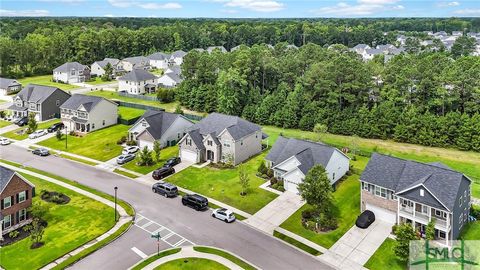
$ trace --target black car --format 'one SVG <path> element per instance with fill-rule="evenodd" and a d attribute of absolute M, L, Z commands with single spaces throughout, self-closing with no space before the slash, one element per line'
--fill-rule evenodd
<path fill-rule="evenodd" d="M 64 128 L 64 124 L 60 122 L 61 123 L 56 123 L 49 127 L 47 130 L 49 133 L 56 132 L 58 130 L 60 130 Z"/>
<path fill-rule="evenodd" d="M 49 149 L 42 148 L 38 148 L 32 151 L 32 153 L 36 155 L 43 156 L 48 156 L 50 154 L 48 150 Z"/>
<path fill-rule="evenodd" d="M 159 180 L 175 173 L 175 169 L 171 167 L 161 167 L 153 172 L 152 175 L 153 179 L 158 180 Z"/>
<path fill-rule="evenodd" d="M 373 212 L 369 210 L 365 210 L 361 215 L 359 215 L 356 221 L 356 226 L 360 228 L 365 229 L 369 227 L 375 220 L 375 216 Z"/>
<path fill-rule="evenodd" d="M 193 208 L 198 211 L 207 209 L 208 207 L 208 199 L 200 195 L 196 194 L 188 194 L 182 197 L 182 204 L 186 206 L 189 206 Z"/>
<path fill-rule="evenodd" d="M 166 198 L 171 197 L 176 197 L 178 194 L 178 188 L 174 185 L 170 183 L 164 182 L 157 182 L 159 183 L 155 183 L 152 187 L 152 191 L 155 193 L 165 196 Z"/>
<path fill-rule="evenodd" d="M 26 117 L 24 117 L 20 119 L 15 122 L 15 124 L 19 126 L 23 126 L 27 124 L 28 122 L 28 118 Z"/>
<path fill-rule="evenodd" d="M 173 157 L 169 159 L 164 163 L 163 167 L 173 167 L 181 162 L 181 161 L 180 157 Z"/>

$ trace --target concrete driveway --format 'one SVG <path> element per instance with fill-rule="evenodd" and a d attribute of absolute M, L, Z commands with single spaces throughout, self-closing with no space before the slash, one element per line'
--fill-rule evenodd
<path fill-rule="evenodd" d="M 363 266 L 375 252 L 390 234 L 393 224 L 381 220 L 377 220 L 366 229 L 362 229 L 354 226 L 341 237 L 327 252 L 320 256 L 324 260 L 341 269 L 363 269 Z"/>

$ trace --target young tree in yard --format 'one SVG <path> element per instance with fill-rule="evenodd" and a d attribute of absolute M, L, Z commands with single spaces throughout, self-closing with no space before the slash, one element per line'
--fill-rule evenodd
<path fill-rule="evenodd" d="M 35 202 L 30 206 L 29 211 L 35 220 L 36 219 L 43 219 L 47 213 L 47 209 L 44 205 L 37 201 L 38 202 Z"/>
<path fill-rule="evenodd" d="M 41 223 L 39 219 L 35 218 L 34 218 L 31 224 L 30 231 L 30 235 L 32 242 L 31 248 L 33 249 L 36 248 L 40 247 L 43 243 L 41 241 L 43 237 L 44 231 L 44 227 Z"/>
<path fill-rule="evenodd" d="M 318 140 L 320 141 L 324 133 L 325 134 L 327 132 L 328 128 L 325 124 L 318 123 L 314 125 L 313 132 L 317 134 L 318 136 Z"/>
<path fill-rule="evenodd" d="M 56 136 L 57 140 L 61 140 L 63 135 L 62 131 L 59 129 L 57 129 L 56 134 Z"/>
<path fill-rule="evenodd" d="M 179 114 L 183 115 L 184 113 L 180 105 L 177 105 L 175 109 L 175 113 L 178 114 Z"/>
<path fill-rule="evenodd" d="M 32 133 L 36 131 L 38 126 L 37 122 L 35 118 L 36 113 L 30 113 L 28 116 L 28 121 L 27 126 L 28 124 L 27 133 Z"/>
<path fill-rule="evenodd" d="M 359 137 L 357 135 L 353 135 L 351 138 L 350 144 L 350 148 L 351 152 L 354 156 L 357 155 L 359 146 Z"/>
<path fill-rule="evenodd" d="M 248 173 L 244 164 L 240 164 L 238 168 L 239 168 L 239 182 L 241 186 L 242 190 L 240 194 L 240 195 L 245 196 L 249 187 L 250 183 L 249 182 L 249 178 Z"/>
<path fill-rule="evenodd" d="M 331 185 L 330 181 L 327 176 L 325 169 L 320 165 L 314 165 L 308 172 L 303 182 L 298 185 L 298 189 L 303 200 L 304 200 L 309 204 L 313 206 L 322 213 L 326 211 L 325 207 L 333 204 L 333 189 Z"/>
<path fill-rule="evenodd" d="M 435 236 L 435 219 L 432 219 L 427 225 L 425 231 L 425 236 L 426 240 L 434 240 Z"/>
<path fill-rule="evenodd" d="M 155 140 L 153 146 L 153 150 L 156 163 L 157 162 L 161 161 L 160 160 L 161 148 L 160 142 L 157 140 Z"/>
<path fill-rule="evenodd" d="M 110 81 L 112 77 L 113 73 L 113 68 L 111 64 L 109 63 L 108 62 L 104 69 L 105 71 L 106 72 L 102 75 L 101 80 L 104 81 Z"/>
<path fill-rule="evenodd" d="M 153 160 L 151 151 L 149 150 L 147 146 L 146 146 L 140 151 L 139 156 L 139 162 L 138 162 L 140 166 L 149 166 L 153 164 Z"/>
<path fill-rule="evenodd" d="M 398 259 L 402 261 L 407 261 L 409 256 L 409 245 L 411 240 L 416 240 L 418 239 L 416 234 L 414 230 L 413 229 L 411 224 L 401 224 L 403 225 L 399 225 L 396 231 L 396 243 L 394 248 L 394 252 Z"/>

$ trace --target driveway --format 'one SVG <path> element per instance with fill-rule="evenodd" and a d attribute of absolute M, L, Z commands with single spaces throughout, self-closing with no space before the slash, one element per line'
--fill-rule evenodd
<path fill-rule="evenodd" d="M 245 224 L 246 223 L 256 228 L 269 234 L 273 234 L 274 229 L 281 225 L 285 220 L 299 209 L 305 202 L 302 201 L 300 196 L 289 191 L 285 191 L 284 193 L 279 196 L 257 212 L 251 217 L 245 220 Z"/>
<path fill-rule="evenodd" d="M 319 257 L 341 269 L 364 269 L 363 266 L 375 252 L 390 234 L 393 224 L 381 220 L 377 220 L 365 230 L 354 226 L 337 241 L 327 252 Z"/>

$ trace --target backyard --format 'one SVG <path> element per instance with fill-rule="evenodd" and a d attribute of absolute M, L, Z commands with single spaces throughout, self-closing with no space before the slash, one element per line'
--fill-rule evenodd
<path fill-rule="evenodd" d="M 141 166 L 137 165 L 137 157 L 135 160 L 131 161 L 126 164 L 122 166 L 123 168 L 143 174 L 146 174 L 162 166 L 165 161 L 170 158 L 176 156 L 178 156 L 178 146 L 171 146 L 173 147 L 168 147 L 161 150 L 160 153 L 160 160 L 157 162 L 150 166 Z M 138 157 L 138 152 L 137 155 Z"/>
<path fill-rule="evenodd" d="M 138 118 L 144 114 L 145 110 L 134 108 L 119 106 L 118 109 L 118 113 L 121 118 L 127 120 Z"/>
<path fill-rule="evenodd" d="M 27 77 L 17 80 L 24 86 L 25 86 L 30 83 L 50 86 L 57 87 L 63 90 L 69 90 L 77 88 L 79 88 L 79 86 L 68 84 L 61 83 L 57 83 L 52 81 L 52 75 L 44 75 L 40 76 Z"/>
<path fill-rule="evenodd" d="M 257 168 L 268 152 L 265 151 L 255 157 L 245 162 L 246 169 L 248 173 L 250 181 L 250 186 L 246 196 L 240 196 L 241 188 L 239 181 L 239 171 L 238 166 L 232 169 L 219 169 L 207 166 L 203 168 L 196 168 L 192 166 L 184 170 L 169 177 L 167 181 L 182 187 L 215 199 L 251 214 L 253 214 L 274 199 L 277 195 L 258 187 L 265 182 L 263 179 L 256 177 Z"/>
<path fill-rule="evenodd" d="M 22 140 L 27 139 L 29 134 L 25 132 L 19 133 L 24 130 L 25 130 L 29 127 L 28 126 L 24 126 L 9 132 L 2 134 L 2 136 L 12 139 L 18 140 Z M 47 121 L 39 123 L 38 122 L 37 130 L 46 129 L 52 125 L 52 124 L 60 122 L 60 120 L 58 119 L 54 119 Z"/>
<path fill-rule="evenodd" d="M 121 154 L 123 147 L 116 142 L 123 136 L 126 136 L 129 126 L 119 124 L 89 133 L 82 137 L 68 135 L 68 150 L 65 149 L 65 137 L 64 135 L 60 141 L 55 137 L 39 142 L 38 144 L 44 146 L 58 150 L 80 155 L 101 161 L 107 161 Z"/>
<path fill-rule="evenodd" d="M 65 188 L 26 174 L 22 175 L 36 186 L 37 194 L 34 198 L 34 202 L 38 201 L 47 207 L 48 211 L 45 217 L 48 225 L 45 229 L 42 241 L 46 244 L 38 249 L 30 249 L 31 242 L 29 238 L 24 239 L 8 246 L 2 247 L 0 254 L 0 263 L 2 267 L 9 270 L 18 269 L 38 269 L 56 259 L 97 237 L 107 231 L 114 225 L 113 214 L 113 209 L 99 202 Z M 60 192 L 70 197 L 70 202 L 65 205 L 59 205 L 42 201 L 38 195 L 42 189 Z M 19 256 L 19 254 L 24 254 L 24 256 Z"/>

